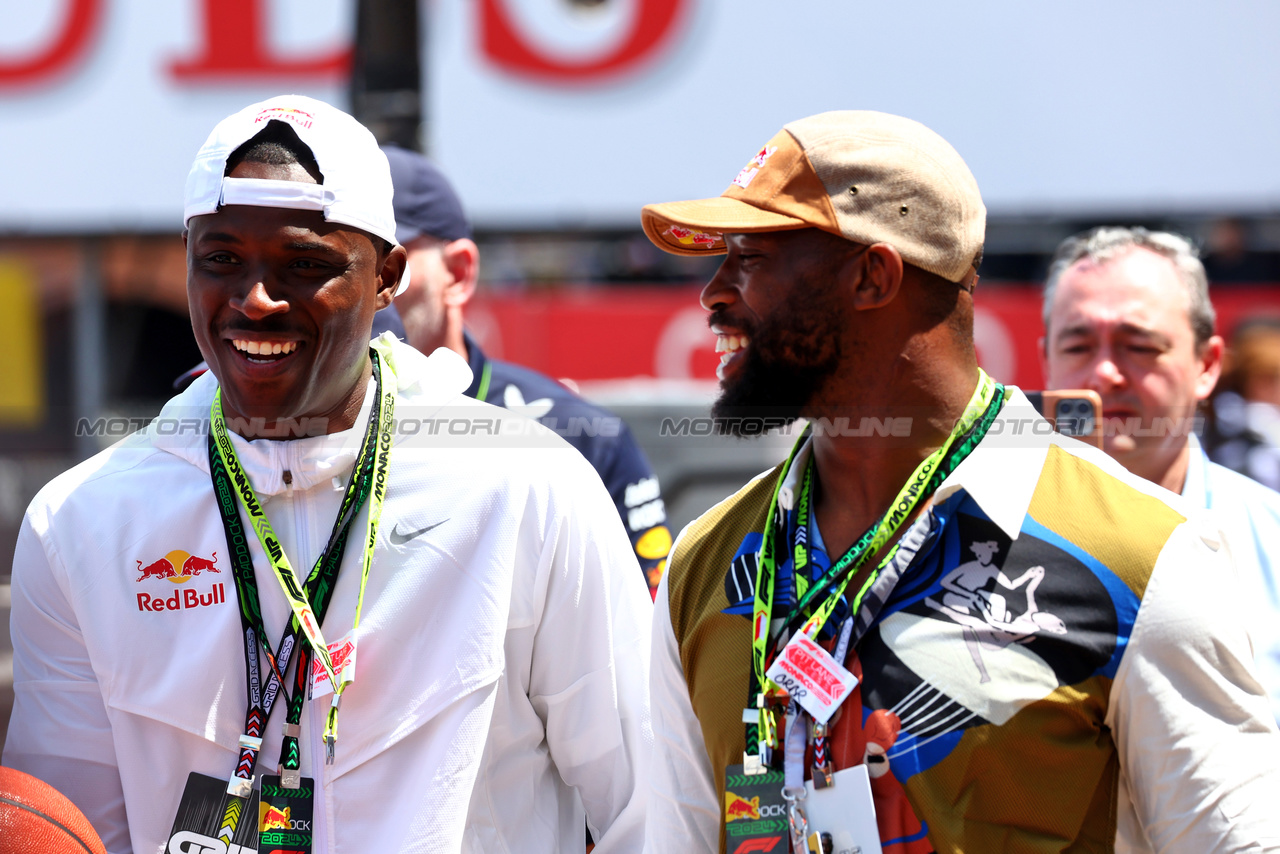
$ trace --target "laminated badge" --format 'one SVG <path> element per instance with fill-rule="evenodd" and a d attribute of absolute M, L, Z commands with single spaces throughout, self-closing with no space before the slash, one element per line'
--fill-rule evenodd
<path fill-rule="evenodd" d="M 728 766 L 726 770 L 724 815 L 726 838 L 726 850 L 731 854 L 742 849 L 743 843 L 754 842 L 746 851 L 785 851 L 786 847 L 774 848 L 776 844 L 788 845 L 788 826 L 786 806 L 781 794 L 784 778 L 782 771 L 770 770 L 760 774 L 746 775 L 742 764 Z"/>

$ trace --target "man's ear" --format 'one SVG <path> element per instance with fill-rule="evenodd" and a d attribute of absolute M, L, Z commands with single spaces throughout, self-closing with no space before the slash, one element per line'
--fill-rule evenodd
<path fill-rule="evenodd" d="M 904 274 L 904 265 L 899 251 L 888 243 L 871 244 L 864 253 L 857 253 L 849 262 L 862 265 L 862 276 L 858 279 L 854 292 L 854 310 L 864 310 L 881 308 L 889 304 L 900 292 Z"/>
<path fill-rule="evenodd" d="M 376 309 L 380 310 L 390 305 L 401 280 L 407 270 L 407 251 L 403 246 L 394 245 L 384 258 L 379 272 L 375 302 Z"/>
<path fill-rule="evenodd" d="M 453 280 L 444 289 L 443 297 L 446 306 L 462 307 L 470 300 L 477 286 L 479 270 L 479 253 L 477 245 L 469 238 L 462 238 L 446 243 L 442 248 L 442 259 Z"/>
<path fill-rule="evenodd" d="M 1204 400 L 1210 395 L 1216 385 L 1221 373 L 1225 348 L 1224 342 L 1221 336 L 1214 335 L 1206 341 L 1198 356 L 1200 374 L 1196 379 L 1194 388 L 1196 400 Z"/>

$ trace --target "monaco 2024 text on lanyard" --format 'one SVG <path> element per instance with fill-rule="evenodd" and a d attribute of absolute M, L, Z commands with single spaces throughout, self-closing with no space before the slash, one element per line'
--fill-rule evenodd
<path fill-rule="evenodd" d="M 778 560 L 778 537 L 786 538 L 785 520 L 779 510 L 777 497 L 797 454 L 809 436 L 808 428 L 799 438 L 776 481 L 758 563 L 753 610 L 752 665 L 747 709 L 743 718 L 746 730 L 745 774 L 760 774 L 777 765 L 782 757 L 778 717 L 786 706 L 786 693 L 765 675 L 778 651 L 779 639 L 792 633 L 799 626 L 806 636 L 815 636 L 827 622 L 849 584 L 870 558 L 880 551 L 980 441 L 1002 407 L 1005 389 L 980 370 L 978 385 L 968 405 L 943 445 L 921 462 L 884 514 L 818 579 L 806 584 L 799 571 L 795 572 L 797 603 L 777 631 L 771 631 Z M 813 460 L 808 463 L 798 504 L 795 561 L 796 570 L 810 564 L 808 540 L 800 533 L 808 523 L 811 501 Z M 856 615 L 868 590 L 897 551 L 893 547 L 861 585 L 850 604 L 850 613 Z"/>
<path fill-rule="evenodd" d="M 255 767 L 265 725 L 287 672 L 293 650 L 300 646 L 293 690 L 289 696 L 280 761 L 281 786 L 296 789 L 300 784 L 298 736 L 309 677 L 310 659 L 314 656 L 334 690 L 324 732 L 328 763 L 333 762 L 339 704 L 349 678 L 338 678 L 320 626 L 334 588 L 352 523 L 367 499 L 369 504 L 353 633 L 358 626 L 386 488 L 392 438 L 395 385 L 384 359 L 371 349 L 376 401 L 328 542 L 302 588 L 239 461 L 223 418 L 220 389 L 214 396 L 210 414 L 209 453 L 211 477 L 232 558 L 244 640 L 248 708 L 238 763 L 226 789 L 230 798 L 220 835 L 230 839 L 244 803 L 252 792 Z M 238 496 L 292 611 L 291 620 L 273 654 L 266 634 L 251 555 L 233 496 Z M 265 689 L 262 685 L 260 660 L 265 657 L 270 669 Z M 305 635 L 306 644 L 299 644 L 298 634 Z"/>

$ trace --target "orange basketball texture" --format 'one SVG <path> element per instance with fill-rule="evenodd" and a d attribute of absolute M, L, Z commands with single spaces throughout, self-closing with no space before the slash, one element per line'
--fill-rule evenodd
<path fill-rule="evenodd" d="M 106 854 L 105 848 L 87 819 L 71 801 L 47 783 L 17 770 L 0 767 L 0 854 Z"/>

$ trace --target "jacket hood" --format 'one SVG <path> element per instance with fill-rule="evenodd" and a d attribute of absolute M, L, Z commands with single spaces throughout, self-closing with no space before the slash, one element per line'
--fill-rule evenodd
<path fill-rule="evenodd" d="M 285 491 L 284 472 L 290 471 L 293 488 L 308 489 L 328 479 L 343 477 L 354 464 L 373 404 L 375 384 L 369 381 L 356 423 L 352 428 L 335 433 L 288 440 L 265 439 L 249 440 L 231 432 L 231 439 L 241 463 L 258 495 L 265 498 Z M 386 332 L 370 344 L 389 367 L 395 383 L 397 407 L 412 406 L 417 413 L 430 412 L 458 399 L 473 380 L 467 362 L 448 348 L 440 348 L 428 357 Z M 209 472 L 208 447 L 209 413 L 218 383 L 211 370 L 195 380 L 187 389 L 167 402 L 156 419 L 137 437 L 199 468 L 204 474 Z M 396 435 L 396 444 L 404 437 Z"/>

